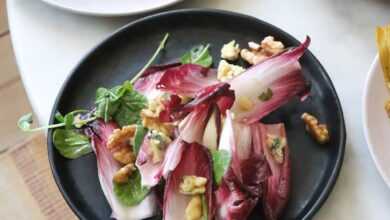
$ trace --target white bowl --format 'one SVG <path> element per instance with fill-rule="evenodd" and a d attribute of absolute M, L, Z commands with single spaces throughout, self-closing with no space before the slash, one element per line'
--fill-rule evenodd
<path fill-rule="evenodd" d="M 385 102 L 390 99 L 390 95 L 389 92 L 385 86 L 383 74 L 378 56 L 377 55 L 369 70 L 365 85 L 363 96 L 363 125 L 365 137 L 372 157 L 382 177 L 388 186 L 390 187 L 390 119 L 385 112 L 384 107 Z"/>
<path fill-rule="evenodd" d="M 121 16 L 137 14 L 147 12 L 169 6 L 183 0 L 41 0 L 53 6 L 73 12 L 83 14 L 98 16 Z"/>

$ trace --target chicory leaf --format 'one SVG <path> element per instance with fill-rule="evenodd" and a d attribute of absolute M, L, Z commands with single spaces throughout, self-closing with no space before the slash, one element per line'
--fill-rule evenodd
<path fill-rule="evenodd" d="M 308 36 L 305 41 L 299 46 L 285 52 L 272 57 L 258 64 L 253 66 L 241 74 L 230 81 L 229 83 L 237 98 L 231 109 L 236 116 L 235 120 L 246 124 L 250 124 L 256 122 L 286 103 L 296 96 L 306 97 L 308 93 L 308 86 L 306 83 L 299 60 L 300 57 L 304 54 L 310 43 L 310 39 Z M 250 111 L 240 107 L 243 99 L 249 101 L 251 105 Z"/>
<path fill-rule="evenodd" d="M 229 166 L 231 160 L 231 156 L 229 152 L 226 150 L 222 149 L 220 150 L 212 151 L 213 170 L 215 182 L 216 182 L 218 186 L 220 184 L 225 173 Z"/>
<path fill-rule="evenodd" d="M 205 67 L 209 67 L 211 66 L 213 61 L 212 57 L 209 52 L 209 44 L 205 45 L 207 46 L 201 45 L 199 45 L 194 47 L 188 52 L 183 55 L 180 60 L 182 64 L 188 64 L 188 63 L 201 65 L 201 66 Z"/>
<path fill-rule="evenodd" d="M 70 129 L 56 129 L 53 134 L 53 140 L 55 147 L 59 152 L 60 154 L 66 158 L 71 159 L 75 159 L 91 152 L 92 152 L 92 148 L 88 137 L 82 134 L 81 134 L 74 130 Z"/>
<path fill-rule="evenodd" d="M 138 170 L 136 170 L 131 176 L 126 184 L 120 184 L 114 183 L 114 185 L 113 189 L 116 196 L 121 203 L 126 206 L 134 206 L 140 203 L 146 196 L 149 192 L 150 191 L 148 187 L 145 187 L 141 185 L 141 176 Z"/>

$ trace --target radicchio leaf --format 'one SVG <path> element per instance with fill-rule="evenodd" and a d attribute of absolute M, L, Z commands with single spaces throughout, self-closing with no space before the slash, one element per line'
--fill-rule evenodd
<path fill-rule="evenodd" d="M 134 87 L 137 91 L 145 96 L 150 100 L 162 94 L 162 92 L 158 90 L 157 89 L 156 87 L 159 82 L 161 78 L 164 74 L 166 69 L 181 65 L 180 63 L 168 63 L 170 64 L 152 66 L 145 70 L 141 78 L 140 78 L 135 82 Z"/>
<path fill-rule="evenodd" d="M 86 133 L 91 139 L 93 149 L 96 155 L 98 172 L 100 184 L 107 201 L 112 209 L 112 216 L 110 217 L 120 220 L 137 220 L 151 217 L 155 215 L 156 211 L 156 205 L 155 196 L 152 192 L 139 204 L 131 207 L 127 207 L 120 203 L 114 194 L 113 189 L 113 181 L 112 183 L 113 176 L 120 166 L 112 157 L 111 153 L 106 146 L 109 135 L 118 127 L 115 123 L 111 122 L 106 123 L 100 120 L 98 120 L 91 124 L 90 128 L 86 129 Z"/>
<path fill-rule="evenodd" d="M 161 178 L 162 161 L 160 162 L 153 162 L 152 153 L 150 143 L 150 139 L 146 137 L 145 137 L 140 150 L 137 157 L 136 161 L 136 165 L 139 170 L 141 174 L 142 181 L 141 182 L 143 186 L 153 187 L 153 186 L 157 185 Z"/>
<path fill-rule="evenodd" d="M 222 182 L 216 192 L 217 204 L 217 208 L 216 215 L 218 220 L 246 219 L 250 214 L 252 210 L 256 205 L 262 191 L 261 185 L 265 182 L 268 174 L 268 169 L 262 148 L 262 143 L 260 139 L 260 129 L 253 125 L 247 125 L 236 122 L 232 120 L 230 112 L 228 112 L 222 133 L 219 149 L 231 152 L 231 163 L 223 178 Z"/>
<path fill-rule="evenodd" d="M 201 105 L 196 108 L 181 121 L 178 127 L 180 138 L 189 143 L 197 142 L 198 143 L 202 143 L 202 140 L 209 113 L 210 106 L 206 105 Z"/>
<path fill-rule="evenodd" d="M 182 119 L 183 117 L 188 115 L 188 113 L 192 112 L 197 111 L 197 108 L 201 108 L 205 110 L 211 110 L 210 106 L 216 106 L 219 108 L 219 112 L 224 115 L 227 109 L 231 108 L 234 102 L 235 97 L 234 92 L 230 89 L 230 85 L 226 83 L 219 83 L 203 88 L 195 95 L 194 99 L 182 106 L 177 105 L 169 112 L 171 113 L 170 118 L 174 120 Z M 208 108 L 204 107 L 208 105 Z"/>
<path fill-rule="evenodd" d="M 283 163 L 278 163 L 274 158 L 271 153 L 270 148 L 267 144 L 267 139 L 268 135 L 271 135 L 282 138 L 286 141 L 286 137 L 285 128 L 283 124 L 277 124 L 267 125 L 263 124 L 265 125 L 260 125 L 264 149 L 265 155 L 271 171 L 271 174 L 264 185 L 264 194 L 263 201 L 264 213 L 267 219 L 268 220 L 275 220 L 279 218 L 288 201 L 290 190 L 291 164 L 289 153 L 289 149 L 287 143 L 283 149 Z"/>
<path fill-rule="evenodd" d="M 219 108 L 220 112 L 225 113 L 227 109 L 230 109 L 234 103 L 235 93 L 230 89 L 230 85 L 226 83 L 219 83 L 209 86 L 208 86 L 202 89 L 197 93 L 192 101 L 183 106 L 182 111 L 190 111 L 200 105 L 205 104 L 209 105 L 212 104 L 216 104 Z"/>
<path fill-rule="evenodd" d="M 162 166 L 162 171 L 161 175 L 167 178 L 169 173 L 176 168 L 179 163 L 181 160 L 182 154 L 186 145 L 186 143 L 180 138 L 176 138 L 168 147 L 166 152 Z"/>
<path fill-rule="evenodd" d="M 216 76 L 216 71 L 212 69 L 206 68 L 199 65 L 193 64 L 184 64 L 179 66 L 167 69 L 164 73 L 156 87 L 162 91 L 174 94 L 184 96 L 194 97 L 197 92 L 206 87 L 218 83 Z"/>
<path fill-rule="evenodd" d="M 180 109 L 183 107 L 182 100 L 179 96 L 175 95 L 170 95 L 168 99 L 164 100 L 162 104 L 163 104 L 163 109 L 160 113 L 159 116 L 159 120 L 162 122 L 171 122 L 178 118 L 180 118 L 184 117 L 184 115 L 180 115 L 181 113 L 185 114 L 185 112 L 179 112 L 179 108 Z"/>
<path fill-rule="evenodd" d="M 307 88 L 298 60 L 304 53 L 310 42 L 310 38 L 307 37 L 304 43 L 293 49 L 270 58 L 252 67 L 240 75 L 229 82 L 232 88 L 235 92 L 237 98 L 232 108 L 237 120 L 249 124 L 257 121 L 278 108 L 287 102 L 296 95 L 303 95 Z M 241 107 L 240 99 L 244 98 L 252 103 L 253 107 L 249 110 Z"/>
<path fill-rule="evenodd" d="M 164 197 L 163 220 L 181 220 L 185 219 L 185 210 L 191 198 L 191 196 L 181 194 L 179 191 L 179 186 L 184 176 L 189 175 L 208 178 L 207 179 L 206 191 L 204 195 L 208 210 L 207 217 L 208 220 L 213 220 L 213 203 L 212 188 L 213 182 L 211 163 L 211 159 L 208 150 L 199 144 L 194 143 L 192 144 L 187 144 L 183 152 L 183 155 L 180 162 L 174 171 L 169 175 L 166 186 Z"/>
<path fill-rule="evenodd" d="M 161 178 L 163 177 L 167 178 L 168 174 L 173 170 L 174 170 L 180 161 L 185 145 L 185 142 L 178 138 L 177 138 L 167 146 L 163 161 L 155 163 L 153 162 L 150 148 L 149 139 L 145 138 L 140 151 L 137 157 L 136 164 L 141 174 L 142 178 L 142 185 L 152 187 L 156 185 L 160 182 Z"/>

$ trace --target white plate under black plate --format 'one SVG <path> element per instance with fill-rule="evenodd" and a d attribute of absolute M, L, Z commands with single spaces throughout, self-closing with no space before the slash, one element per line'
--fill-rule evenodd
<path fill-rule="evenodd" d="M 53 6 L 69 11 L 77 13 L 98 16 L 121 16 L 137 14 L 147 12 L 169 6 L 181 1 L 183 0 L 113 0 L 115 1 L 109 0 L 41 0 Z"/>
<path fill-rule="evenodd" d="M 268 35 L 273 36 L 288 46 L 295 46 L 300 43 L 291 36 L 278 28 L 255 18 L 230 12 L 213 10 L 197 10 L 192 9 L 168 12 L 146 17 L 130 24 L 116 32 L 100 44 L 87 55 L 74 70 L 64 85 L 53 108 L 51 123 L 54 119 L 54 112 L 59 111 L 64 113 L 81 108 L 91 108 L 94 103 L 95 91 L 100 86 L 111 87 L 131 78 L 146 62 L 165 33 L 169 32 L 171 36 L 167 45 L 167 49 L 160 57 L 157 63 L 162 63 L 176 58 L 195 45 L 201 43 L 210 43 L 212 54 L 217 64 L 221 45 L 235 38 L 242 46 L 251 41 L 257 41 Z M 297 98 L 262 120 L 266 122 L 283 122 L 286 126 L 292 161 L 292 178 L 291 197 L 282 219 L 307 219 L 313 216 L 327 198 L 335 183 L 343 161 L 346 134 L 342 110 L 335 90 L 325 70 L 311 52 L 307 51 L 300 60 L 305 78 L 311 83 L 311 96 L 301 104 Z M 111 211 L 101 190 L 97 175 L 96 160 L 93 154 L 74 160 L 68 160 L 64 158 L 54 149 L 52 141 L 52 130 L 48 134 L 49 159 L 56 182 L 67 202 L 79 217 L 83 219 L 108 219 Z M 323 146 L 316 143 L 305 131 L 300 116 L 303 112 L 309 112 L 319 117 L 320 121 L 326 122 L 330 128 L 331 142 Z M 259 219 L 254 216 L 249 219 Z"/>

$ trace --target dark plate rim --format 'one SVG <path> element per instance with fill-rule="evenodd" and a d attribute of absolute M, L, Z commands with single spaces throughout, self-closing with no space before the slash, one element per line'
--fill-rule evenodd
<path fill-rule="evenodd" d="M 75 77 L 77 70 L 88 57 L 105 44 L 118 35 L 130 28 L 140 23 L 147 22 L 152 19 L 165 17 L 177 14 L 196 13 L 205 13 L 218 14 L 241 18 L 253 21 L 272 28 L 283 33 L 296 44 L 300 43 L 293 36 L 279 28 L 269 23 L 252 16 L 230 11 L 215 9 L 207 9 L 191 8 L 189 9 L 182 9 L 163 12 L 141 18 L 127 24 L 115 31 L 95 46 L 85 55 L 83 57 L 72 70 L 70 74 L 63 83 L 54 103 L 49 121 L 50 124 L 54 123 L 55 119 L 55 114 L 58 108 L 59 103 L 65 89 L 69 83 Z M 337 113 L 340 118 L 341 127 L 340 132 L 340 142 L 338 148 L 338 154 L 335 163 L 335 167 L 331 172 L 330 177 L 326 183 L 324 188 L 314 203 L 302 218 L 303 219 L 311 219 L 314 215 L 322 206 L 329 196 L 334 187 L 342 167 L 345 152 L 346 138 L 346 130 L 342 107 L 338 96 L 334 86 L 328 74 L 318 59 L 314 56 L 310 50 L 307 50 L 305 54 L 311 58 L 314 59 L 318 66 L 324 74 L 325 79 L 330 86 L 332 94 L 336 99 L 337 108 L 341 110 Z M 79 219 L 86 219 L 82 212 L 80 212 L 69 196 L 65 191 L 59 178 L 59 174 L 56 169 L 56 165 L 53 160 L 54 146 L 52 140 L 53 129 L 49 129 L 47 137 L 48 153 L 48 157 L 51 169 L 55 182 L 66 202 Z"/>

